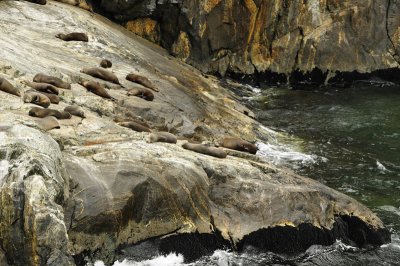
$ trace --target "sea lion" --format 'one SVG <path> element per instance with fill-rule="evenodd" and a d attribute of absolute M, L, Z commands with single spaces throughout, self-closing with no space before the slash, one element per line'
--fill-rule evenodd
<path fill-rule="evenodd" d="M 92 81 L 79 81 L 79 84 L 83 86 L 89 91 L 101 97 L 108 99 L 114 99 L 113 97 L 109 95 L 106 89 L 101 86 L 98 82 Z"/>
<path fill-rule="evenodd" d="M 9 82 L 5 79 L 4 78 L 0 78 L 0 91 L 2 91 L 7 93 L 12 94 L 19 97 L 21 96 L 21 92 Z"/>
<path fill-rule="evenodd" d="M 58 95 L 59 93 L 59 92 L 58 88 L 50 84 L 45 83 L 41 83 L 26 81 L 21 82 L 27 85 L 37 91 L 42 92 Z"/>
<path fill-rule="evenodd" d="M 87 34 L 83 33 L 75 32 L 71 32 L 73 33 L 66 34 L 60 33 L 56 35 L 55 36 L 55 37 L 63 40 L 68 42 L 71 41 L 75 41 L 88 42 L 88 38 Z"/>
<path fill-rule="evenodd" d="M 48 117 L 47 117 L 36 120 L 36 122 L 41 129 L 45 131 L 52 130 L 50 129 L 60 128 L 60 125 L 58 121 L 55 117 L 51 116 L 50 116 Z"/>
<path fill-rule="evenodd" d="M 252 154 L 256 154 L 258 150 L 257 146 L 247 141 L 243 140 L 239 138 L 227 137 L 229 138 L 224 138 L 222 141 L 221 146 L 229 149 L 236 150 L 244 152 L 247 152 Z"/>
<path fill-rule="evenodd" d="M 37 107 L 33 107 L 29 112 L 29 116 L 42 118 L 50 116 L 53 116 L 57 118 L 58 119 L 69 119 L 72 117 L 70 113 L 66 112 L 61 112 L 57 110 L 53 109 L 44 109 Z"/>
<path fill-rule="evenodd" d="M 130 116 L 129 118 L 125 118 L 119 117 L 114 118 L 114 122 L 118 123 L 125 122 L 134 122 L 139 124 L 145 127 L 150 128 L 150 127 L 146 120 L 140 117 L 134 116 Z"/>
<path fill-rule="evenodd" d="M 47 1 L 48 0 L 25 0 L 32 3 L 42 4 L 40 5 L 46 5 Z"/>
<path fill-rule="evenodd" d="M 157 92 L 159 92 L 158 87 L 157 89 L 150 80 L 143 76 L 131 73 L 132 74 L 128 74 L 126 77 L 127 80 L 133 82 L 143 85 L 143 86 L 148 88 Z"/>
<path fill-rule="evenodd" d="M 140 124 L 132 121 L 128 121 L 130 122 L 122 122 L 116 123 L 119 125 L 123 127 L 126 127 L 138 132 L 151 132 L 151 129 Z"/>
<path fill-rule="evenodd" d="M 199 153 L 215 157 L 220 158 L 226 158 L 227 156 L 226 152 L 223 149 L 214 147 L 207 146 L 203 144 L 193 144 L 188 142 L 184 144 L 181 146 L 185 149 L 193 151 Z"/>
<path fill-rule="evenodd" d="M 149 137 L 149 143 L 160 142 L 170 143 L 175 144 L 177 143 L 177 137 L 174 135 L 168 132 L 157 132 L 155 133 L 151 133 Z"/>
<path fill-rule="evenodd" d="M 135 87 L 136 88 L 129 89 L 127 93 L 128 96 L 135 96 L 143 99 L 149 101 L 153 101 L 154 99 L 154 95 L 150 90 L 145 88 Z"/>
<path fill-rule="evenodd" d="M 84 112 L 81 107 L 77 106 L 78 105 L 74 105 L 72 106 L 68 106 L 64 108 L 64 111 L 70 113 L 72 115 L 77 116 L 83 118 L 85 118 L 85 116 Z"/>
<path fill-rule="evenodd" d="M 112 63 L 111 61 L 107 59 L 103 59 L 100 63 L 100 66 L 104 68 L 110 68 L 112 67 Z"/>
<path fill-rule="evenodd" d="M 33 79 L 34 82 L 43 83 L 47 83 L 59 88 L 66 89 L 71 89 L 71 84 L 63 81 L 59 78 L 47 75 L 40 73 L 36 75 L 35 76 Z"/>
<path fill-rule="evenodd" d="M 38 92 L 32 90 L 28 90 L 28 91 L 24 93 L 23 100 L 23 102 L 28 103 L 32 103 L 41 106 L 45 108 L 49 107 L 49 106 L 51 102 L 49 98 L 45 95 Z"/>
<path fill-rule="evenodd" d="M 101 68 L 95 67 L 91 68 L 83 68 L 81 71 L 81 72 L 91 76 L 97 78 L 117 84 L 121 85 L 119 81 L 117 76 L 113 73 L 107 70 Z"/>
<path fill-rule="evenodd" d="M 29 90 L 26 92 L 34 92 L 42 94 L 48 97 L 49 98 L 51 103 L 54 104 L 59 104 L 60 100 L 59 96 L 54 94 L 51 94 L 43 92 L 39 92 L 35 90 L 31 89 L 33 90 Z"/>

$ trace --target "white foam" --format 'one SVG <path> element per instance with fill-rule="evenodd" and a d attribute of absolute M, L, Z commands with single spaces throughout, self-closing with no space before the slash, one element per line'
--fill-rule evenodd
<path fill-rule="evenodd" d="M 400 208 L 397 208 L 393 206 L 387 205 L 383 205 L 385 206 L 380 206 L 379 209 L 392 213 L 398 216 L 400 216 Z"/>
<path fill-rule="evenodd" d="M 7 160 L 4 160 L 0 161 L 0 181 L 8 174 L 9 162 Z"/>
<path fill-rule="evenodd" d="M 162 266 L 178 266 L 185 265 L 183 256 L 180 254 L 176 255 L 178 254 L 171 253 L 171 254 L 164 256 L 159 256 L 152 258 L 153 259 L 137 262 L 126 259 L 121 262 L 117 261 L 112 265 L 115 266 Z M 94 265 L 95 266 L 105 266 L 104 262 L 100 261 L 96 261 Z"/>
<path fill-rule="evenodd" d="M 376 164 L 379 171 L 383 173 L 388 172 L 387 168 L 381 163 L 378 161 L 376 161 Z"/>
<path fill-rule="evenodd" d="M 295 163 L 300 164 L 304 166 L 315 164 L 320 160 L 325 161 L 326 159 L 319 157 L 315 155 L 310 155 L 306 154 L 296 151 L 289 147 L 282 145 L 278 145 L 266 143 L 258 142 L 256 144 L 259 150 L 258 149 L 257 155 L 261 156 L 277 165 L 281 164 L 290 163 Z"/>

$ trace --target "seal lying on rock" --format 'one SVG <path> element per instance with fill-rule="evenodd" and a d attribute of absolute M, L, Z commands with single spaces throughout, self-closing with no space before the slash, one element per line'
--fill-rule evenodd
<path fill-rule="evenodd" d="M 135 96 L 143 99 L 149 101 L 153 101 L 154 99 L 154 95 L 150 90 L 145 88 L 135 87 L 136 88 L 129 89 L 127 93 L 128 96 Z"/>
<path fill-rule="evenodd" d="M 112 63 L 111 61 L 107 59 L 103 59 L 100 63 L 100 66 L 104 68 L 110 68 L 112 67 Z"/>
<path fill-rule="evenodd" d="M 63 81 L 60 79 L 56 77 L 50 76 L 40 73 L 36 75 L 35 76 L 33 80 L 35 82 L 42 83 L 46 83 L 50 84 L 59 88 L 66 89 L 71 89 L 71 84 Z"/>
<path fill-rule="evenodd" d="M 68 106 L 64 108 L 64 111 L 70 113 L 72 115 L 77 116 L 83 118 L 85 118 L 85 116 L 84 112 L 82 108 L 76 105 L 72 105 L 74 106 Z"/>
<path fill-rule="evenodd" d="M 33 117 L 37 117 L 42 118 L 50 116 L 53 116 L 57 118 L 58 119 L 69 119 L 72 117 L 70 113 L 66 112 L 61 112 L 57 110 L 51 109 L 43 109 L 38 107 L 34 107 L 29 111 L 29 115 Z"/>
<path fill-rule="evenodd" d="M 106 89 L 101 86 L 98 82 L 92 81 L 79 81 L 79 84 L 83 86 L 89 91 L 103 98 L 110 99 L 115 99 L 111 96 L 110 96 Z"/>
<path fill-rule="evenodd" d="M 28 91 L 24 93 L 23 100 L 23 102 L 28 103 L 36 104 L 45 108 L 49 107 L 49 106 L 51 102 L 49 98 L 43 94 L 35 91 L 33 90 L 28 90 Z"/>
<path fill-rule="evenodd" d="M 247 141 L 237 138 L 230 137 L 228 138 L 224 138 L 221 144 L 221 146 L 229 149 L 236 150 L 244 152 L 247 152 L 252 154 L 256 154 L 258 150 L 257 146 Z"/>
<path fill-rule="evenodd" d="M 174 135 L 168 132 L 158 132 L 150 134 L 149 139 L 149 143 L 162 142 L 176 144 L 177 142 L 177 137 Z"/>
<path fill-rule="evenodd" d="M 187 142 L 181 146 L 185 149 L 193 151 L 199 153 L 215 157 L 220 158 L 225 158 L 228 156 L 227 155 L 223 149 L 214 147 L 207 146 L 203 144 L 195 144 Z"/>
<path fill-rule="evenodd" d="M 60 100 L 59 96 L 54 94 L 51 94 L 43 92 L 39 92 L 35 90 L 29 90 L 26 92 L 34 92 L 39 93 L 43 95 L 44 95 L 49 98 L 50 102 L 53 104 L 59 104 Z"/>
<path fill-rule="evenodd" d="M 143 86 L 148 88 L 157 92 L 159 92 L 159 90 L 153 84 L 150 80 L 143 76 L 131 73 L 132 74 L 128 74 L 126 77 L 127 80 L 133 82 L 143 85 Z"/>
<path fill-rule="evenodd" d="M 60 125 L 58 121 L 55 117 L 51 116 L 43 118 L 42 118 L 35 121 L 42 130 L 46 131 L 57 128 L 60 128 Z"/>
<path fill-rule="evenodd" d="M 50 84 L 46 83 L 41 83 L 26 81 L 21 82 L 27 85 L 35 90 L 40 91 L 38 92 L 43 92 L 58 95 L 59 93 L 59 92 L 58 88 Z"/>
<path fill-rule="evenodd" d="M 119 125 L 123 127 L 126 127 L 138 132 L 151 132 L 151 129 L 145 126 L 135 122 L 131 121 L 127 122 L 122 122 L 116 123 Z"/>
<path fill-rule="evenodd" d="M 66 34 L 62 34 L 62 33 L 55 35 L 55 37 L 61 39 L 65 41 L 77 41 L 88 42 L 88 38 L 87 34 L 83 33 L 75 32 L 71 32 L 73 33 Z"/>
<path fill-rule="evenodd" d="M 116 117 L 114 118 L 114 122 L 118 123 L 125 122 L 134 122 L 139 124 L 145 127 L 150 128 L 150 127 L 146 120 L 140 117 L 135 116 L 131 115 L 133 116 L 129 116 L 129 118 Z"/>
<path fill-rule="evenodd" d="M 101 68 L 95 67 L 91 68 L 83 68 L 81 71 L 81 72 L 91 76 L 97 78 L 117 84 L 121 85 L 119 81 L 117 76 L 113 73 L 107 70 Z"/>
<path fill-rule="evenodd" d="M 5 79 L 4 78 L 0 78 L 0 91 L 2 91 L 7 93 L 12 94 L 19 97 L 21 96 L 21 92 L 9 82 Z"/>
<path fill-rule="evenodd" d="M 25 0 L 32 3 L 42 4 L 40 5 L 46 5 L 47 1 L 48 0 Z"/>

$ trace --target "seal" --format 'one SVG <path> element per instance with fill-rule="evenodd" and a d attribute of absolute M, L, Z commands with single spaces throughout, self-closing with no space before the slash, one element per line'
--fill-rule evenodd
<path fill-rule="evenodd" d="M 138 132 L 151 132 L 151 129 L 140 124 L 132 121 L 128 121 L 130 122 L 122 122 L 116 123 L 119 125 L 123 127 L 126 127 Z"/>
<path fill-rule="evenodd" d="M 101 86 L 98 82 L 92 81 L 79 81 L 79 84 L 86 88 L 89 91 L 103 98 L 109 99 L 113 99 L 116 100 L 111 96 L 110 96 L 106 89 Z"/>
<path fill-rule="evenodd" d="M 223 149 L 209 146 L 207 146 L 203 144 L 195 144 L 187 142 L 188 143 L 183 144 L 182 146 L 184 149 L 193 151 L 199 153 L 215 157 L 220 158 L 226 158 L 227 156 L 226 152 Z"/>
<path fill-rule="evenodd" d="M 153 101 L 154 99 L 154 95 L 150 90 L 145 88 L 135 87 L 136 88 L 132 88 L 127 91 L 127 95 L 130 96 L 135 96 L 143 99 L 149 101 Z"/>
<path fill-rule="evenodd" d="M 55 36 L 55 37 L 63 40 L 68 42 L 71 41 L 75 41 L 88 42 L 89 40 L 87 34 L 78 32 L 73 32 L 66 34 L 60 33 L 56 35 Z"/>
<path fill-rule="evenodd" d="M 72 117 L 70 113 L 66 112 L 61 112 L 57 110 L 53 109 L 44 109 L 37 107 L 33 107 L 29 112 L 29 116 L 42 118 L 50 116 L 53 116 L 58 119 L 69 119 Z"/>
<path fill-rule="evenodd" d="M 21 97 L 21 92 L 9 82 L 5 79 L 4 78 L 0 78 L 0 91 L 6 92 L 7 93 L 12 94 L 16 96 Z"/>
<path fill-rule="evenodd" d="M 68 106 L 64 108 L 64 111 L 70 113 L 72 115 L 77 116 L 83 118 L 85 118 L 85 116 L 84 112 L 81 107 L 77 106 L 78 105 L 74 105 L 72 106 Z"/>
<path fill-rule="evenodd" d="M 159 89 L 147 78 L 143 76 L 131 73 L 126 76 L 126 78 L 127 80 L 132 82 L 137 83 L 157 92 L 159 92 Z"/>
<path fill-rule="evenodd" d="M 63 81 L 59 78 L 47 75 L 40 73 L 36 75 L 35 76 L 33 79 L 34 82 L 41 83 L 47 83 L 59 88 L 66 89 L 71 89 L 71 84 Z"/>
<path fill-rule="evenodd" d="M 114 118 L 114 122 L 118 123 L 125 122 L 134 122 L 139 124 L 145 127 L 150 128 L 150 127 L 146 120 L 140 117 L 135 116 L 131 116 L 128 118 L 116 117 Z"/>
<path fill-rule="evenodd" d="M 58 121 L 55 117 L 51 116 L 47 117 L 36 120 L 36 122 L 41 129 L 45 131 L 48 131 L 52 129 L 59 128 L 60 128 L 60 125 Z"/>
<path fill-rule="evenodd" d="M 28 103 L 32 103 L 41 106 L 45 108 L 49 107 L 50 103 L 51 103 L 50 99 L 46 96 L 38 92 L 32 90 L 28 90 L 28 91 L 24 93 L 23 100 L 23 102 Z"/>
<path fill-rule="evenodd" d="M 91 76 L 97 78 L 117 84 L 121 85 L 119 81 L 117 76 L 113 73 L 107 70 L 101 68 L 95 67 L 91 68 L 83 68 L 81 71 L 81 72 Z"/>
<path fill-rule="evenodd" d="M 31 90 L 33 89 L 26 91 L 28 92 L 34 92 L 39 93 L 48 97 L 49 98 L 51 103 L 54 104 L 59 104 L 60 100 L 59 96 L 54 94 L 51 94 L 43 92 L 39 92 L 35 90 Z"/>
<path fill-rule="evenodd" d="M 46 5 L 47 4 L 47 0 L 27 0 L 28 2 L 35 3 L 43 5 Z"/>
<path fill-rule="evenodd" d="M 58 95 L 59 93 L 59 92 L 58 88 L 50 84 L 44 83 L 40 83 L 27 81 L 23 81 L 21 82 L 27 85 L 37 91 L 42 92 Z"/>
<path fill-rule="evenodd" d="M 221 145 L 222 147 L 234 150 L 242 151 L 243 152 L 247 152 L 252 154 L 256 154 L 258 150 L 257 146 L 247 141 L 241 139 L 239 138 L 229 137 L 223 139 Z"/>
<path fill-rule="evenodd" d="M 168 132 L 158 132 L 154 133 L 151 133 L 149 137 L 149 143 L 162 142 L 176 144 L 177 142 L 177 137 L 174 135 Z"/>
<path fill-rule="evenodd" d="M 100 63 L 100 66 L 103 68 L 110 68 L 112 67 L 112 63 L 111 61 L 107 59 L 103 59 Z"/>

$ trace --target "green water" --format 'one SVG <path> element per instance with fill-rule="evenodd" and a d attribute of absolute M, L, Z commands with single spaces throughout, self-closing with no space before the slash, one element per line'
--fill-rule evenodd
<path fill-rule="evenodd" d="M 298 172 L 313 178 L 347 194 L 362 202 L 380 215 L 382 219 L 396 231 L 400 231 L 400 87 L 391 86 L 359 84 L 350 88 L 338 90 L 333 88 L 315 91 L 293 90 L 285 88 L 273 88 L 263 90 L 253 103 L 258 110 L 258 120 L 268 126 L 295 136 L 304 139 L 303 152 L 319 156 L 327 159 L 314 164 L 299 168 Z"/>

